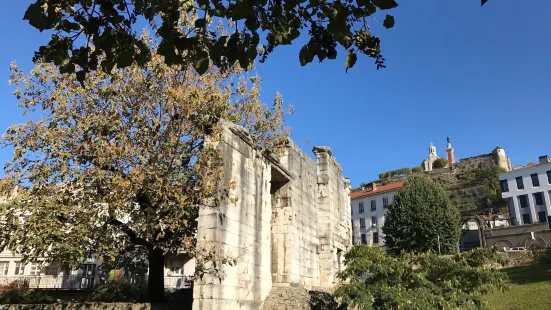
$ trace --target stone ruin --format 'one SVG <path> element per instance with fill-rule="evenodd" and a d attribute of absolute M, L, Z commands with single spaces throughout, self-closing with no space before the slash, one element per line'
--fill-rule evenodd
<path fill-rule="evenodd" d="M 344 255 L 351 245 L 350 181 L 343 177 L 341 167 L 332 155 L 330 147 L 314 146 L 315 162 L 289 139 L 281 156 L 265 155 L 253 147 L 251 138 L 245 128 L 226 122 L 220 140 L 214 142 L 223 155 L 226 185 L 232 183 L 229 199 L 225 199 L 217 208 L 202 207 L 198 219 L 197 249 L 210 249 L 227 258 L 232 264 L 201 260 L 201 256 L 197 256 L 197 264 L 217 271 L 205 273 L 195 280 L 193 310 L 227 309 L 261 309 L 265 300 L 276 287 L 295 287 L 307 289 L 331 289 L 337 282 L 336 273 L 343 268 Z"/>

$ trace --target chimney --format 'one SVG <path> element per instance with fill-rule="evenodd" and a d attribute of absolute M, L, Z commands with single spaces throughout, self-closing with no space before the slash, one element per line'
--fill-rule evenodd
<path fill-rule="evenodd" d="M 548 155 L 542 155 L 544 156 L 540 156 L 539 159 L 540 164 L 551 163 L 551 160 Z"/>
<path fill-rule="evenodd" d="M 377 185 L 374 181 L 372 184 L 372 190 L 375 191 L 377 190 Z"/>

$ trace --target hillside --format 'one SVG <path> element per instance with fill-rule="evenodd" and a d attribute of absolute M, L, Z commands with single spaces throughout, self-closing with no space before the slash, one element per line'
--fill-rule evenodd
<path fill-rule="evenodd" d="M 461 211 L 480 211 L 492 209 L 495 210 L 506 207 L 506 203 L 501 197 L 498 175 L 505 170 L 495 165 L 491 154 L 485 154 L 477 156 L 463 159 L 453 165 L 453 169 L 445 168 L 438 169 L 428 172 L 418 172 L 416 173 L 424 174 L 432 179 L 443 187 L 449 195 L 450 199 L 456 204 Z M 382 185 L 395 182 L 406 178 L 406 176 L 400 176 L 374 181 L 376 183 Z"/>

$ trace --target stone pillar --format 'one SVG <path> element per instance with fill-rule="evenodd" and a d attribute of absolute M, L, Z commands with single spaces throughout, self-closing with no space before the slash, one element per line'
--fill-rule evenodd
<path fill-rule="evenodd" d="M 315 146 L 313 150 L 316 157 L 317 167 L 317 191 L 316 195 L 317 199 L 318 233 L 320 244 L 320 285 L 323 287 L 332 287 L 334 280 L 333 260 L 335 255 L 333 243 L 334 237 L 334 233 L 332 228 L 332 224 L 330 193 L 329 177 L 330 171 L 330 167 L 329 160 L 332 154 L 330 147 L 319 147 Z"/>

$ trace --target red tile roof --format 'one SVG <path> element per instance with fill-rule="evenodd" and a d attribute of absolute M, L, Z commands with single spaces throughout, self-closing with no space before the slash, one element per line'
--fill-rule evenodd
<path fill-rule="evenodd" d="M 400 188 L 404 185 L 404 181 L 397 181 L 399 182 L 391 183 L 386 185 L 380 186 L 376 186 L 375 190 L 371 189 L 371 188 L 366 190 L 358 191 L 350 194 L 350 198 L 353 199 L 376 194 Z"/>

